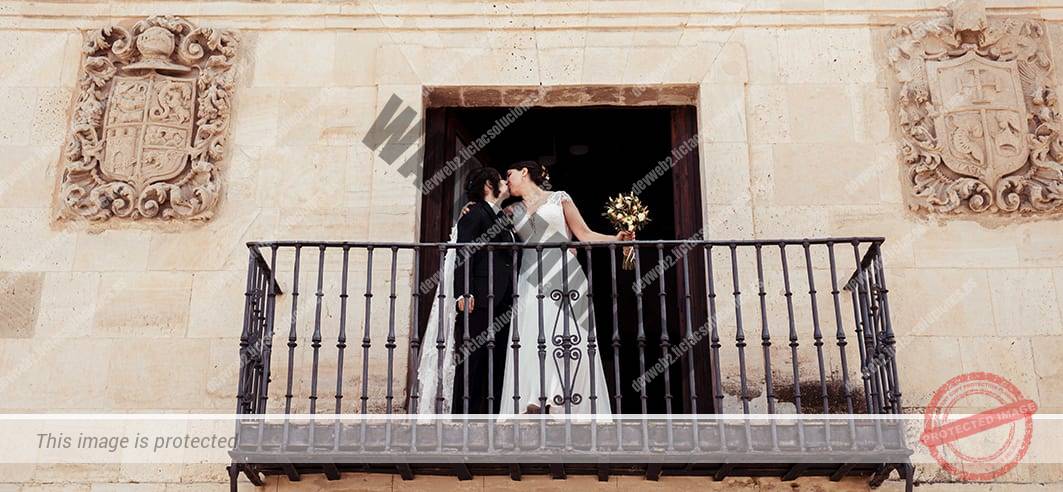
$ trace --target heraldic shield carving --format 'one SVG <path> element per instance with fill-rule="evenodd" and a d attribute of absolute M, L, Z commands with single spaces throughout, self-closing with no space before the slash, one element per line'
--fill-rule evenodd
<path fill-rule="evenodd" d="M 892 30 L 888 55 L 899 86 L 895 95 L 909 207 L 920 212 L 940 214 L 962 214 L 1031 215 L 1063 211 L 1063 123 L 1057 108 L 1057 96 L 1047 37 L 1043 23 L 1029 18 L 987 18 L 980 1 L 961 1 L 950 5 L 950 16 L 900 25 Z"/>
<path fill-rule="evenodd" d="M 152 17 L 134 24 L 130 30 L 115 24 L 87 34 L 77 97 L 64 156 L 64 166 L 60 184 L 61 218 L 101 221 L 113 218 L 210 220 L 220 195 L 219 163 L 223 158 L 230 118 L 230 106 L 234 83 L 231 67 L 238 48 L 235 33 L 195 27 L 185 20 L 172 17 Z"/>

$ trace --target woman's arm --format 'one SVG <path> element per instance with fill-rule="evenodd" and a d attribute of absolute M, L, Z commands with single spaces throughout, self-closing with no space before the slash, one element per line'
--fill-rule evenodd
<path fill-rule="evenodd" d="M 589 228 L 578 209 L 571 199 L 562 199 L 561 202 L 567 225 L 577 239 L 582 242 L 621 241 L 634 240 L 634 233 L 625 231 L 614 235 L 602 234 L 594 231 Z"/>

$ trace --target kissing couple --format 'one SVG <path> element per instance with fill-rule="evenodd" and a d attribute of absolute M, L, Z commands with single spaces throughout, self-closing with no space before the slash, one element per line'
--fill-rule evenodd
<path fill-rule="evenodd" d="M 590 230 L 570 196 L 563 191 L 551 191 L 547 170 L 535 161 L 520 161 L 509 166 L 504 180 L 495 168 L 476 168 L 467 177 L 465 191 L 469 202 L 452 229 L 449 242 L 465 245 L 447 248 L 429 320 L 421 345 L 417 377 L 419 414 L 501 414 L 535 413 L 610 414 L 611 406 L 600 354 L 587 361 L 587 331 L 594 311 L 587 298 L 588 281 L 573 248 L 494 248 L 490 253 L 483 243 L 537 243 L 626 241 L 635 239 L 634 233 L 603 234 Z M 545 360 L 540 360 L 539 339 L 546 338 Z M 521 200 L 503 209 L 501 205 L 510 195 Z"/>

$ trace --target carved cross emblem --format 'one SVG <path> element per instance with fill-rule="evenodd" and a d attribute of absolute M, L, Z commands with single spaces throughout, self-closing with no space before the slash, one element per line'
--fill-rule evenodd
<path fill-rule="evenodd" d="M 940 106 L 933 125 L 943 150 L 944 165 L 958 174 L 976 178 L 993 188 L 1003 176 L 1019 169 L 1025 164 L 1029 149 L 1026 143 L 1027 127 L 1024 120 L 1026 110 L 1021 91 L 1021 84 L 1015 62 L 1000 62 L 988 60 L 972 52 L 959 58 L 941 62 L 933 61 L 926 63 L 931 94 Z M 946 90 L 949 86 L 959 88 L 951 94 Z"/>
<path fill-rule="evenodd" d="M 950 16 L 899 24 L 890 33 L 888 58 L 895 77 L 893 88 L 908 204 L 913 211 L 930 214 L 970 214 L 1027 215 L 1063 213 L 1063 121 L 1058 110 L 1052 58 L 1043 20 L 1021 17 L 987 17 L 981 1 L 958 1 L 949 5 Z"/>
<path fill-rule="evenodd" d="M 971 101 L 977 104 L 983 104 L 991 101 L 985 97 L 983 89 L 989 88 L 995 93 L 1000 91 L 994 77 L 986 69 L 976 68 L 976 69 L 966 69 L 967 76 L 961 84 L 961 88 L 975 91 L 975 98 Z"/>

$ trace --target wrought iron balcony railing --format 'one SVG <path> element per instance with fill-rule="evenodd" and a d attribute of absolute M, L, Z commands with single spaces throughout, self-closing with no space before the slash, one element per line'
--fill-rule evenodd
<path fill-rule="evenodd" d="M 776 475 L 790 480 L 802 475 L 865 476 L 876 486 L 895 469 L 912 479 L 902 425 L 889 417 L 903 411 L 880 237 L 783 240 L 504 244 L 321 242 L 286 241 L 250 243 L 238 393 L 238 443 L 233 452 L 232 477 L 242 471 L 256 484 L 267 474 L 324 473 L 334 479 L 344 470 L 396 472 L 409 479 L 416 473 L 453 473 L 464 479 L 476 473 L 550 473 L 561 478 L 567 473 L 644 473 L 652 480 L 663 473 L 711 475 Z M 435 316 L 435 337 L 425 337 L 432 310 L 469 297 L 470 262 L 466 257 L 484 251 L 488 260 L 487 320 L 497 320 L 494 285 L 510 281 L 513 305 L 534 307 L 514 310 L 500 325 L 523 326 L 520 317 L 533 316 L 531 330 L 505 329 L 470 338 L 470 316 Z M 573 301 L 584 302 L 590 314 L 582 326 L 541 306 L 560 303 L 562 313 Z M 490 353 L 485 371 L 470 373 L 464 358 L 477 349 Z M 439 370 L 449 356 L 461 366 L 453 375 L 419 366 L 429 350 Z M 475 404 L 468 392 L 479 383 L 487 397 L 487 414 L 468 415 Z M 497 257 L 510 259 L 532 274 L 494 273 Z M 550 257 L 560 260 L 562 290 L 549 292 Z M 538 379 L 538 391 L 522 396 L 519 382 L 506 387 L 504 377 Z M 513 365 L 530 369 L 506 372 L 494 357 L 528 357 L 533 361 Z M 436 283 L 452 274 L 465 279 L 450 297 Z M 560 380 L 560 395 L 548 395 L 547 381 L 554 370 Z M 633 270 L 621 268 L 625 248 L 635 248 Z M 442 271 L 448 249 L 458 256 L 453 273 Z M 570 286 L 571 270 L 584 271 L 586 285 Z M 589 371 L 590 388 L 578 389 L 574 376 Z M 455 385 L 453 412 L 445 413 L 449 387 Z M 423 401 L 428 383 L 437 387 L 431 401 Z M 464 349 L 454 347 L 452 336 L 464 338 Z"/>

